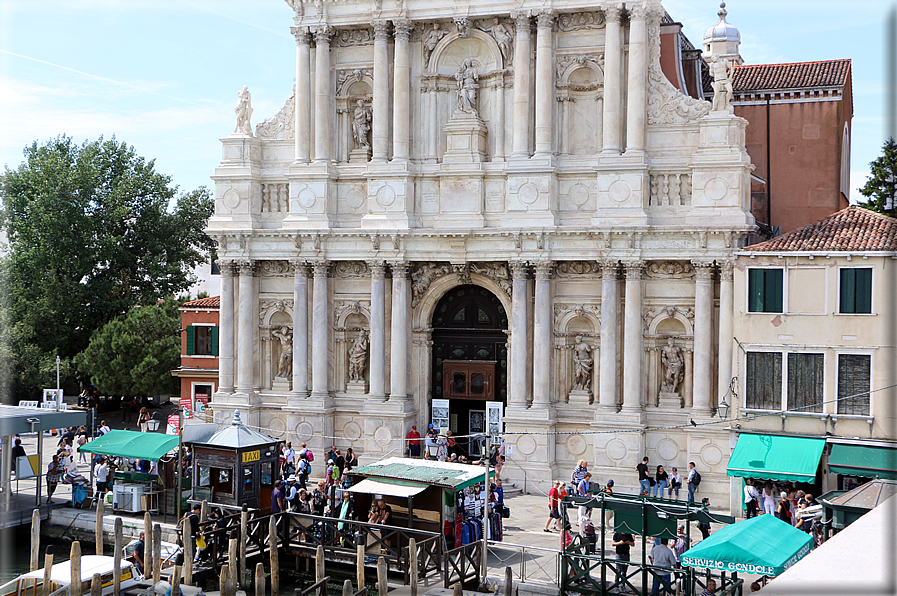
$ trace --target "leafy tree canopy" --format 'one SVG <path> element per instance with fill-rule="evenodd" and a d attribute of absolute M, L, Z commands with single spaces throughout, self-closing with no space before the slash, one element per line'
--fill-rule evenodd
<path fill-rule="evenodd" d="M 175 301 L 170 298 L 157 304 L 137 307 L 107 323 L 94 333 L 87 348 L 75 357 L 75 362 L 79 369 L 89 373 L 91 382 L 105 392 L 115 394 L 171 394 L 177 392 L 178 381 L 170 372 L 179 365 L 180 351 L 180 315 Z"/>
<path fill-rule="evenodd" d="M 213 210 L 213 200 L 206 188 L 180 194 L 168 176 L 155 172 L 153 160 L 146 160 L 124 143 L 102 139 L 77 144 L 63 135 L 41 145 L 36 142 L 24 150 L 25 163 L 0 175 L 0 224 L 8 237 L 8 253 L 2 262 L 6 297 L 5 325 L 0 331 L 8 351 L 14 351 L 15 386 L 11 390 L 21 398 L 43 383 L 40 362 L 58 355 L 67 361 L 87 347 L 93 332 L 137 304 L 152 304 L 165 297 L 175 295 L 190 287 L 193 267 L 207 259 L 213 243 L 203 230 Z"/>
<path fill-rule="evenodd" d="M 897 143 L 893 138 L 889 138 L 884 144 L 881 156 L 870 163 L 871 171 L 871 176 L 860 190 L 860 193 L 867 197 L 869 201 L 858 203 L 863 207 L 893 217 L 897 216 Z M 889 201 L 891 208 L 887 209 Z"/>

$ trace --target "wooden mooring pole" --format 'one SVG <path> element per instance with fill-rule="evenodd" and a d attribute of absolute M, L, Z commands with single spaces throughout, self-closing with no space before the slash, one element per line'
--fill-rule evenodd
<path fill-rule="evenodd" d="M 378 592 L 379 596 L 388 596 L 388 588 L 387 565 L 385 558 L 381 556 L 378 560 L 377 565 Z"/>
<path fill-rule="evenodd" d="M 350 579 L 345 579 L 343 586 L 343 590 L 342 592 L 343 596 L 353 596 L 354 592 L 353 593 L 352 583 Z"/>
<path fill-rule="evenodd" d="M 96 555 L 100 556 L 104 556 L 104 536 L 103 532 L 104 512 L 104 502 L 101 498 L 97 500 L 96 516 L 95 535 Z"/>
<path fill-rule="evenodd" d="M 201 504 L 200 517 L 200 522 L 202 523 L 207 521 L 208 519 L 209 505 L 207 500 L 203 500 Z"/>
<path fill-rule="evenodd" d="M 408 546 L 409 554 L 409 572 L 410 590 L 411 596 L 418 596 L 418 564 L 416 542 L 415 538 L 410 538 Z"/>
<path fill-rule="evenodd" d="M 265 577 L 264 566 L 262 562 L 258 562 L 256 565 L 254 582 L 255 586 L 255 596 L 265 596 Z"/>
<path fill-rule="evenodd" d="M 34 509 L 32 514 L 31 535 L 30 567 L 30 571 L 36 571 L 39 567 L 40 545 L 40 527 L 41 523 L 40 514 L 40 509 Z"/>
<path fill-rule="evenodd" d="M 321 581 L 325 576 L 325 568 L 324 549 L 322 545 L 319 545 L 316 550 L 315 563 L 315 574 L 316 582 Z"/>
<path fill-rule="evenodd" d="M 365 559 L 365 546 L 360 543 L 357 547 L 356 578 L 359 592 L 365 587 L 365 567 L 364 563 Z"/>
<path fill-rule="evenodd" d="M 156 584 L 161 580 L 161 573 L 162 533 L 160 524 L 155 524 L 153 528 L 152 556 L 153 558 L 153 583 Z"/>
<path fill-rule="evenodd" d="M 505 574 L 504 588 L 503 591 L 504 596 L 513 596 L 513 573 L 511 567 L 506 567 Z"/>
<path fill-rule="evenodd" d="M 453 596 L 463 596 L 463 587 L 461 581 L 459 581 L 453 585 Z"/>
<path fill-rule="evenodd" d="M 229 565 L 222 565 L 220 572 L 219 581 L 219 589 L 221 596 L 230 596 L 228 592 L 229 586 Z"/>
<path fill-rule="evenodd" d="M 184 573 L 184 584 L 193 586 L 193 571 L 194 551 L 195 543 L 193 538 L 187 535 L 184 539 L 184 558 L 185 562 Z"/>
<path fill-rule="evenodd" d="M 241 584 L 243 579 L 240 574 L 240 568 L 238 559 L 239 545 L 239 541 L 236 536 L 236 532 L 232 531 L 230 534 L 228 545 L 228 560 L 234 573 L 231 574 L 231 580 L 235 585 L 235 589 Z"/>
<path fill-rule="evenodd" d="M 240 580 L 241 584 L 247 581 L 246 553 L 248 540 L 248 510 L 246 505 L 244 504 L 241 514 L 240 523 L 239 550 Z"/>
<path fill-rule="evenodd" d="M 116 517 L 114 525 L 113 580 L 113 596 L 120 596 L 121 586 L 121 558 L 123 543 L 123 523 L 121 517 Z"/>
<path fill-rule="evenodd" d="M 91 596 L 102 596 L 102 579 L 100 573 L 95 573 L 92 578 L 91 585 Z"/>
<path fill-rule="evenodd" d="M 280 587 L 279 574 L 280 570 L 279 565 L 277 531 L 275 515 L 269 518 L 269 549 L 271 576 L 271 596 L 278 596 Z"/>
<path fill-rule="evenodd" d="M 70 555 L 70 568 L 71 572 L 70 579 L 70 596 L 81 596 L 82 591 L 81 572 L 81 549 L 79 541 L 74 541 L 71 546 Z"/>
<path fill-rule="evenodd" d="M 51 592 L 51 573 L 54 556 L 54 549 L 52 545 L 46 548 L 45 554 L 44 569 L 43 592 L 43 596 L 48 596 Z"/>
<path fill-rule="evenodd" d="M 152 555 L 153 541 L 153 528 L 150 514 L 147 512 L 144 516 L 144 543 L 145 547 L 144 566 L 144 578 L 148 578 L 152 577 L 152 567 L 153 559 Z"/>

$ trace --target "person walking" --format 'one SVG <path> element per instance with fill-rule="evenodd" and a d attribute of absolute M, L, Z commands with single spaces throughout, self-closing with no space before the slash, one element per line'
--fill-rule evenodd
<path fill-rule="evenodd" d="M 668 484 L 669 475 L 664 469 L 664 465 L 658 465 L 656 470 L 655 479 L 655 484 L 653 488 L 653 496 L 656 498 L 663 498 L 665 490 Z"/>
<path fill-rule="evenodd" d="M 744 501 L 746 512 L 746 519 L 750 519 L 756 516 L 758 509 L 759 495 L 752 479 L 748 479 L 745 481 L 744 494 Z"/>
<path fill-rule="evenodd" d="M 695 497 L 694 499 L 695 492 L 700 482 L 700 475 L 697 470 L 694 462 L 688 462 L 689 469 L 686 480 L 688 489 L 688 502 L 695 502 Z"/>
<path fill-rule="evenodd" d="M 302 452 L 299 456 L 298 461 L 298 476 L 297 478 L 300 489 L 307 489 L 307 481 L 309 477 L 310 465 L 308 462 L 306 453 Z"/>
<path fill-rule="evenodd" d="M 148 428 L 148 422 L 150 418 L 148 411 L 146 407 L 142 407 L 138 413 L 137 422 L 140 432 L 147 432 Z"/>
<path fill-rule="evenodd" d="M 416 426 L 412 426 L 411 431 L 409 431 L 406 437 L 408 446 L 408 453 L 411 458 L 420 458 L 420 440 L 421 436 Z"/>
<path fill-rule="evenodd" d="M 48 466 L 46 478 L 48 493 L 47 504 L 51 503 L 52 496 L 58 485 L 60 479 L 65 470 L 65 466 L 61 463 L 58 455 L 53 455 L 52 460 Z"/>
<path fill-rule="evenodd" d="M 676 561 L 676 567 L 681 568 L 680 558 L 689 548 L 688 540 L 685 534 L 685 525 L 679 525 L 677 529 L 677 538 L 673 548 Z"/>
<path fill-rule="evenodd" d="M 646 496 L 649 495 L 651 489 L 648 465 L 649 458 L 645 456 L 641 463 L 637 464 L 636 469 L 638 472 L 638 477 L 640 488 L 640 495 Z"/>
<path fill-rule="evenodd" d="M 105 498 L 105 494 L 107 491 L 109 470 L 105 458 L 101 456 L 98 460 L 98 462 L 94 469 L 94 474 L 96 481 L 96 494 L 97 500 L 101 500 Z"/>
<path fill-rule="evenodd" d="M 676 562 L 674 552 L 667 546 L 668 542 L 668 538 L 661 538 L 659 544 L 655 542 L 650 555 L 651 564 L 656 567 L 666 568 L 665 569 L 655 570 L 651 595 L 658 596 L 662 587 L 664 594 L 668 594 L 672 593 L 670 588 L 672 573 L 664 571 L 674 569 Z"/>
<path fill-rule="evenodd" d="M 145 533 L 141 530 L 133 551 L 132 555 L 135 561 L 135 566 L 137 570 L 138 574 L 142 575 L 144 571 L 145 543 Z"/>
<path fill-rule="evenodd" d="M 678 467 L 673 467 L 672 472 L 669 479 L 669 483 L 668 494 L 671 499 L 675 496 L 675 500 L 679 500 L 679 493 L 682 483 L 682 478 L 678 471 Z"/>
<path fill-rule="evenodd" d="M 628 566 L 630 559 L 630 548 L 635 546 L 635 541 L 634 537 L 631 533 L 615 532 L 612 541 L 612 545 L 615 549 L 617 561 L 615 583 L 619 586 L 618 591 L 621 593 L 626 593 L 631 591 L 626 582 Z"/>

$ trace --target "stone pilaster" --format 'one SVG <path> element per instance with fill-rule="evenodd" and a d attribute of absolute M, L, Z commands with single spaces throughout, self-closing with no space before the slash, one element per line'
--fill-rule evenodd
<path fill-rule="evenodd" d="M 372 398 L 385 401 L 385 339 L 386 333 L 385 324 L 385 263 L 381 261 L 373 261 L 368 263 L 371 273 L 371 310 L 370 333 L 370 382 L 369 391 Z"/>

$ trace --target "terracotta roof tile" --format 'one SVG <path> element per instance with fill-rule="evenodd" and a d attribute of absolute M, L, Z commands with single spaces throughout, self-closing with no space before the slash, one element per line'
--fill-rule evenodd
<path fill-rule="evenodd" d="M 741 65 L 734 67 L 734 93 L 747 93 L 768 90 L 796 90 L 843 86 L 850 76 L 851 59 L 775 64 Z"/>
<path fill-rule="evenodd" d="M 215 296 L 211 297 L 202 298 L 184 303 L 179 308 L 220 308 L 220 296 Z"/>
<path fill-rule="evenodd" d="M 897 250 L 897 218 L 890 217 L 856 206 L 850 206 L 823 219 L 768 241 L 746 247 L 742 250 L 757 252 L 824 252 L 893 251 Z"/>

